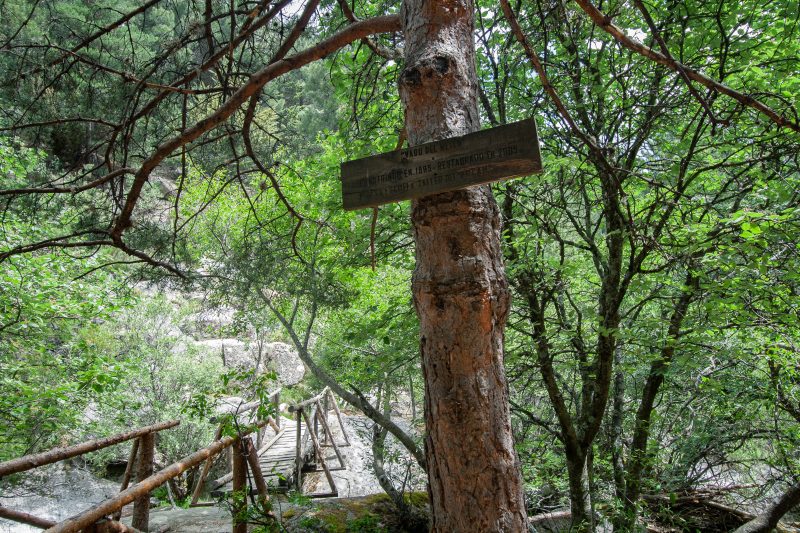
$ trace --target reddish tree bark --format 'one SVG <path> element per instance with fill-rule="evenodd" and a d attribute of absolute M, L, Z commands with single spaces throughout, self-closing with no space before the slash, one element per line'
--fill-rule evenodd
<path fill-rule="evenodd" d="M 511 430 L 507 385 L 503 365 L 504 330 L 509 304 L 509 294 L 500 248 L 500 212 L 488 186 L 482 186 L 415 199 L 412 208 L 417 264 L 412 283 L 415 305 L 420 321 L 420 339 L 426 394 L 426 459 L 433 518 L 432 532 L 518 532 L 527 530 L 522 483 Z M 401 16 L 406 42 L 406 66 L 400 80 L 400 92 L 406 111 L 406 129 L 410 145 L 462 135 L 479 129 L 473 31 L 473 2 L 469 0 L 404 0 Z"/>

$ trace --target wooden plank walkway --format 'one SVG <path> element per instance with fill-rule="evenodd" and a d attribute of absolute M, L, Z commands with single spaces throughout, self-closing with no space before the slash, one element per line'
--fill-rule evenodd
<path fill-rule="evenodd" d="M 271 491 L 286 491 L 295 474 L 296 446 L 296 421 L 281 417 L 281 430 L 278 434 L 266 439 L 264 444 L 259 451 L 259 464 L 265 480 Z M 211 495 L 217 497 L 223 494 L 229 494 L 232 490 L 232 481 L 211 491 Z M 303 424 L 302 428 L 301 442 L 306 441 L 307 428 Z M 300 456 L 305 456 L 307 451 L 305 446 Z M 252 487 L 253 494 L 257 492 L 256 488 Z"/>

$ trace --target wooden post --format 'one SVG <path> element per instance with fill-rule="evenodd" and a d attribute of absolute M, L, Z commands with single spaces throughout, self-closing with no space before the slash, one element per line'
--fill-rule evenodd
<path fill-rule="evenodd" d="M 274 402 L 276 406 L 276 423 L 278 428 L 280 428 L 281 419 L 280 408 L 280 390 L 279 390 L 275 393 L 274 398 Z"/>
<path fill-rule="evenodd" d="M 233 501 L 232 510 L 233 520 L 232 533 L 247 533 L 247 521 L 239 519 L 247 512 L 247 476 L 246 471 L 247 467 L 245 458 L 243 454 L 243 442 L 239 442 L 231 448 L 232 452 L 233 472 Z"/>
<path fill-rule="evenodd" d="M 327 414 L 330 408 L 329 405 L 329 398 L 330 390 L 328 393 L 323 396 L 322 404 L 323 408 L 322 417 L 323 419 L 327 420 Z M 326 433 L 323 433 L 322 437 L 321 442 L 324 446 L 327 437 Z"/>
<path fill-rule="evenodd" d="M 124 473 L 120 488 L 120 492 L 124 491 L 128 487 L 133 471 L 134 465 L 136 462 L 140 440 L 136 439 L 132 443 L 128 461 L 126 465 L 126 469 Z M 113 514 L 113 520 L 118 521 L 121 517 L 121 509 Z"/>
<path fill-rule="evenodd" d="M 331 495 L 336 496 L 338 493 L 335 483 L 325 461 L 324 455 L 317 439 L 317 437 L 311 429 L 311 423 L 307 415 L 304 411 L 301 411 L 311 438 L 313 446 L 319 458 L 320 463 L 322 466 L 331 490 Z"/>
<path fill-rule="evenodd" d="M 323 428 L 323 436 L 327 435 L 330 440 L 332 446 L 341 468 L 344 469 L 345 465 L 342 456 L 333 436 L 329 426 L 323 415 L 320 415 L 318 410 L 318 417 L 320 418 Z"/>
<path fill-rule="evenodd" d="M 197 503 L 204 487 L 206 478 L 214 461 L 215 456 L 211 456 L 205 461 L 200 475 L 195 486 L 190 505 L 193 506 Z M 214 441 L 220 440 L 223 431 L 223 427 L 221 424 L 216 431 Z"/>
<path fill-rule="evenodd" d="M 301 473 L 302 467 L 301 449 L 302 445 L 301 439 L 302 435 L 302 407 L 297 412 L 296 441 L 296 461 L 295 465 L 296 471 L 295 478 L 296 490 L 300 493 L 302 493 Z"/>
<path fill-rule="evenodd" d="M 245 449 L 247 454 L 247 460 L 257 489 L 259 494 L 258 498 L 263 507 L 269 500 L 268 488 L 263 476 L 260 465 L 258 453 L 256 447 L 254 447 L 252 441 L 249 437 L 244 440 Z"/>
<path fill-rule="evenodd" d="M 139 459 L 137 467 L 137 482 L 141 482 L 149 477 L 153 474 L 153 465 L 155 442 L 155 438 L 154 434 L 150 433 L 140 437 L 139 452 Z M 144 531 L 148 531 L 149 523 L 150 495 L 148 491 L 134 501 L 134 507 L 132 519 L 132 526 L 137 529 Z"/>
<path fill-rule="evenodd" d="M 331 391 L 327 392 L 331 397 L 331 399 L 336 416 L 341 428 L 343 437 L 345 442 L 344 446 L 350 446 L 350 442 L 344 427 L 342 416 L 340 411 L 335 397 L 333 396 Z"/>
<path fill-rule="evenodd" d="M 319 433 L 318 426 L 319 402 L 316 402 L 314 406 L 313 407 L 314 411 L 313 418 L 313 434 L 318 437 Z"/>

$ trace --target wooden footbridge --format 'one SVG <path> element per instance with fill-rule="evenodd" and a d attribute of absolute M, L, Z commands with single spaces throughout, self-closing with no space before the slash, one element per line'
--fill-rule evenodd
<path fill-rule="evenodd" d="M 331 497 L 339 495 L 331 471 L 347 468 L 340 449 L 350 444 L 336 399 L 327 387 L 315 396 L 288 408 L 288 413 L 293 419 L 283 417 L 275 407 L 279 405 L 280 389 L 271 393 L 268 408 L 258 401 L 229 407 L 215 420 L 219 425 L 212 443 L 157 472 L 153 472 L 156 433 L 179 426 L 180 420 L 168 421 L 109 437 L 51 450 L 0 463 L 0 478 L 64 460 L 128 441 L 132 441 L 129 458 L 119 494 L 58 523 L 43 518 L 0 506 L 0 517 L 41 528 L 50 533 L 69 533 L 82 531 L 94 533 L 121 532 L 139 533 L 149 531 L 150 492 L 193 467 L 201 469 L 190 500 L 193 506 L 213 505 L 215 501 L 200 501 L 204 494 L 231 501 L 233 517 L 242 516 L 249 503 L 263 505 L 269 501 L 269 493 L 294 489 L 302 493 L 302 476 L 304 472 L 323 471 L 329 485 L 329 491 L 306 495 L 312 497 Z M 207 480 L 213 466 L 223 456 L 231 472 L 213 481 Z M 340 443 L 334 436 L 327 418 L 330 409 L 334 413 L 341 432 Z M 133 502 L 131 526 L 121 523 L 122 508 Z M 247 524 L 233 519 L 232 533 L 247 533 Z M 278 416 L 258 416 L 266 411 L 271 411 Z M 326 448 L 333 450 L 333 457 L 326 456 Z M 334 459 L 337 464 L 331 467 L 327 462 Z M 136 483 L 131 484 L 135 469 Z"/>

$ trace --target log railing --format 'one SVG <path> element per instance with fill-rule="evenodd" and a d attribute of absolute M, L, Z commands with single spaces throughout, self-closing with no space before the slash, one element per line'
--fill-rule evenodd
<path fill-rule="evenodd" d="M 109 437 L 87 441 L 73 446 L 58 448 L 0 463 L 0 478 L 13 474 L 20 473 L 63 460 L 75 457 L 134 439 L 130 459 L 124 476 L 122 490 L 124 491 L 130 478 L 130 473 L 137 454 L 137 450 L 141 450 L 141 458 L 138 465 L 138 472 L 140 476 L 148 471 L 152 472 L 152 460 L 154 451 L 155 433 L 180 425 L 178 419 L 144 427 Z M 145 498 L 141 498 L 134 503 L 134 519 L 131 527 L 119 523 L 119 514 L 115 515 L 112 520 L 107 520 L 104 516 L 84 526 L 88 531 L 93 529 L 101 532 L 122 531 L 137 532 L 141 529 L 147 531 L 149 507 L 149 492 Z M 44 529 L 56 526 L 55 522 L 0 506 L 0 517 Z M 101 523 L 94 524 L 101 519 Z"/>
<path fill-rule="evenodd" d="M 140 533 L 149 529 L 150 493 L 171 479 L 205 461 L 209 464 L 220 452 L 236 444 L 244 452 L 252 447 L 251 439 L 248 435 L 254 431 L 260 432 L 267 424 L 277 429 L 279 422 L 270 417 L 266 420 L 245 426 L 246 432 L 240 431 L 238 436 L 221 438 L 222 425 L 218 430 L 213 443 L 154 474 L 155 433 L 180 425 L 179 419 L 148 426 L 105 438 L 88 441 L 73 446 L 58 448 L 0 463 L 0 478 L 57 462 L 128 441 L 133 440 L 119 494 L 68 519 L 59 523 L 0 506 L 0 517 L 44 529 L 48 532 L 74 532 L 81 531 L 97 533 L 116 532 Z M 241 405 L 229 413 L 236 417 L 253 411 L 262 404 L 258 401 Z M 133 503 L 132 526 L 127 526 L 119 522 L 123 506 Z M 280 389 L 270 394 L 270 399 L 277 402 L 280 393 Z M 253 468 L 253 475 L 265 486 L 262 475 Z M 233 453 L 234 462 L 243 460 L 242 453 Z M 135 472 L 137 483 L 128 487 Z"/>
<path fill-rule="evenodd" d="M 246 490 L 247 470 L 251 473 L 262 504 L 269 500 L 268 489 L 259 464 L 260 451 L 267 448 L 284 433 L 280 429 L 280 416 L 248 423 L 238 421 L 240 416 L 254 411 L 261 403 L 251 402 L 237 407 L 229 412 L 237 421 L 238 435 L 222 437 L 224 425 L 219 425 L 213 443 L 153 474 L 154 437 L 157 432 L 177 426 L 180 422 L 175 420 L 149 426 L 106 438 L 89 441 L 73 446 L 51 450 L 0 463 L 0 477 L 25 471 L 131 440 L 133 440 L 128 462 L 119 494 L 59 523 L 0 506 L 0 517 L 45 529 L 47 533 L 75 533 L 81 531 L 95 533 L 140 533 L 149 529 L 149 499 L 152 491 L 191 468 L 204 464 L 193 494 L 192 503 L 196 505 L 214 458 L 227 449 L 232 449 L 232 471 L 228 480 L 233 479 L 233 493 L 242 493 Z M 327 497 L 339 495 L 330 471 L 345 469 L 345 464 L 339 448 L 350 444 L 337 403 L 330 389 L 326 387 L 320 394 L 288 408 L 297 418 L 296 472 L 294 481 L 299 492 L 302 486 L 301 477 L 304 464 L 304 443 L 301 424 L 305 423 L 317 463 L 321 465 L 330 486 L 330 492 L 308 495 L 312 497 Z M 330 399 L 343 435 L 344 443 L 337 444 L 326 419 Z M 246 533 L 247 524 L 237 522 L 236 515 L 247 507 L 247 498 L 238 499 L 234 510 L 233 533 Z M 255 432 L 260 443 L 262 429 L 268 425 L 274 429 L 277 435 L 260 450 L 250 435 Z M 127 526 L 119 522 L 122 507 L 134 503 L 132 526 Z M 339 463 L 338 467 L 331 468 L 327 465 L 322 447 L 332 447 Z M 280 393 L 280 389 L 270 394 L 270 400 L 277 403 Z M 137 483 L 129 487 L 135 468 Z M 323 430 L 321 440 L 318 433 L 320 424 Z"/>
<path fill-rule="evenodd" d="M 189 469 L 216 455 L 234 444 L 239 445 L 244 441 L 248 439 L 247 435 L 259 428 L 267 425 L 268 421 L 262 421 L 257 424 L 245 434 L 234 437 L 230 436 L 216 440 L 210 445 L 187 456 L 121 492 L 116 496 L 98 504 L 48 529 L 44 533 L 75 533 L 118 511 L 126 505 L 139 499 L 146 495 L 149 497 L 150 492 Z M 235 458 L 242 454 L 233 454 Z"/>
<path fill-rule="evenodd" d="M 190 506 L 196 506 L 205 486 L 206 479 L 216 457 L 213 456 L 208 458 L 204 464 L 193 491 Z M 230 415 L 237 417 L 254 412 L 261 404 L 260 400 L 248 403 L 242 404 L 222 414 Z M 278 413 L 275 419 L 269 418 L 267 422 L 272 428 L 276 434 L 280 433 L 280 414 Z M 272 404 L 279 405 L 280 399 L 281 388 L 279 388 L 268 395 Z M 227 421 L 223 419 L 216 431 L 215 440 L 220 439 Z M 257 441 L 256 448 L 260 448 L 263 434 L 260 428 L 257 434 Z M 214 417 L 211 422 L 217 422 L 219 417 Z M 228 479 L 222 483 L 227 483 Z"/>
<path fill-rule="evenodd" d="M 177 420 L 172 420 L 134 430 L 109 437 L 85 442 L 77 445 L 63 448 L 56 448 L 42 453 L 27 455 L 23 457 L 0 463 L 0 478 L 16 473 L 22 472 L 101 449 L 139 437 L 174 427 L 181 423 Z"/>
<path fill-rule="evenodd" d="M 350 446 L 349 439 L 345 430 L 341 414 L 336 400 L 329 387 L 325 387 L 321 393 L 313 397 L 289 407 L 289 411 L 296 414 L 296 451 L 294 480 L 297 492 L 302 492 L 302 474 L 304 463 L 303 456 L 302 425 L 305 421 L 307 433 L 311 440 L 316 461 L 322 468 L 330 488 L 330 492 L 308 494 L 311 498 L 334 497 L 338 496 L 338 491 L 331 472 L 345 469 L 345 464 L 339 446 Z M 344 439 L 344 444 L 337 444 L 333 436 L 327 421 L 327 412 L 329 404 L 329 400 L 333 407 Z M 338 467 L 330 468 L 327 464 L 323 450 L 325 446 L 332 447 L 339 464 Z M 321 423 L 323 430 L 322 439 L 320 439 L 318 428 Z"/>

